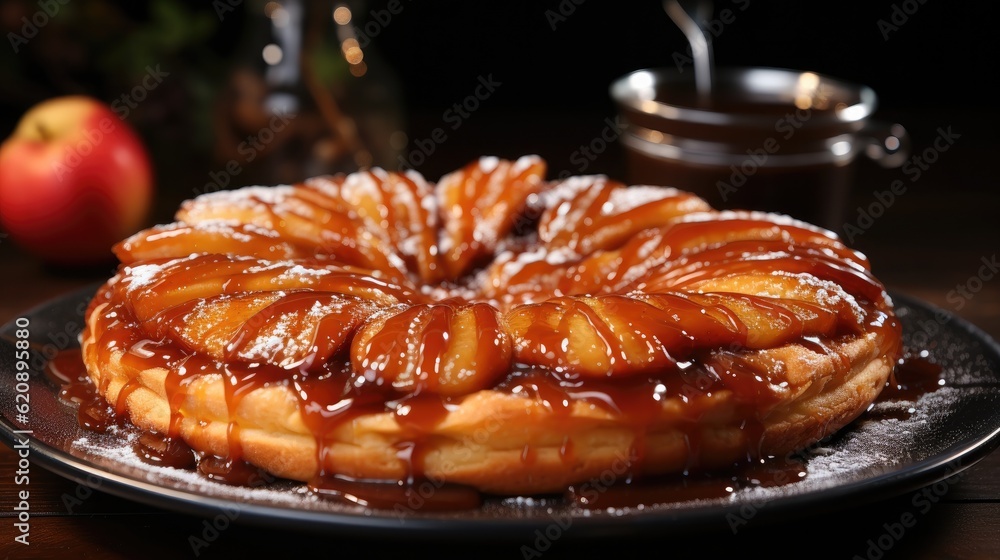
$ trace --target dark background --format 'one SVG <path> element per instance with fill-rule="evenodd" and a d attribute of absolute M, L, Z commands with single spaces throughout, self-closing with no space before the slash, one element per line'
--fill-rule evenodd
<path fill-rule="evenodd" d="M 615 114 L 607 90 L 613 79 L 638 68 L 674 65 L 673 56 L 688 53 L 685 39 L 667 18 L 659 2 L 590 0 L 479 2 L 396 0 L 396 14 L 389 13 L 389 2 L 352 3 L 358 30 L 387 15 L 367 49 L 370 77 L 389 85 L 396 95 L 410 139 L 426 137 L 441 121 L 441 113 L 473 92 L 479 76 L 491 76 L 503 84 L 420 169 L 433 179 L 457 163 L 487 153 L 511 156 L 530 151 L 541 153 L 556 167 L 569 166 L 568 154 L 601 132 L 604 119 Z M 729 8 L 735 16 L 714 39 L 718 66 L 768 66 L 810 70 L 869 85 L 879 93 L 881 116 L 917 111 L 947 118 L 970 117 L 961 126 L 975 136 L 996 122 L 995 95 L 997 4 L 992 2 L 896 1 L 814 2 L 723 0 L 715 2 L 716 17 Z M 7 136 L 23 111 L 43 98 L 70 93 L 88 93 L 111 101 L 129 84 L 102 52 L 159 24 L 159 4 L 206 24 L 206 29 L 180 46 L 151 53 L 152 60 L 197 77 L 170 80 L 183 85 L 152 92 L 149 105 L 129 118 L 152 143 L 183 122 L 200 137 L 212 135 L 210 121 L 192 121 L 192 90 L 219 87 L 211 78 L 220 75 L 255 48 L 250 37 L 261 2 L 137 2 L 81 1 L 68 3 L 17 56 L 1 48 L 5 79 L 0 86 L 0 134 Z M 5 32 L 18 31 L 21 17 L 39 9 L 35 2 L 7 0 L 0 11 Z M 594 171 L 620 172 L 620 152 L 611 150 L 594 164 Z M 898 22 L 907 10 L 906 21 L 885 37 L 877 21 Z M 75 22 L 88 21 L 89 33 L 85 41 Z M 160 188 L 190 192 L 171 180 Z M 93 30 L 110 27 L 107 37 Z M 919 141 L 924 131 L 913 130 Z"/>
<path fill-rule="evenodd" d="M 673 66 L 675 55 L 689 53 L 686 40 L 655 1 L 627 2 L 588 0 L 579 5 L 569 2 L 507 2 L 484 9 L 463 2 L 403 3 L 406 8 L 375 42 L 401 80 L 410 114 L 411 137 L 425 137 L 449 106 L 469 94 L 479 74 L 490 73 L 505 83 L 454 136 L 462 138 L 445 147 L 461 161 L 486 152 L 512 156 L 529 151 L 545 155 L 553 171 L 578 171 L 569 155 L 598 135 L 615 112 L 607 88 L 614 79 L 639 68 Z M 734 11 L 733 22 L 723 25 L 713 44 L 717 66 L 766 66 L 810 70 L 871 86 L 879 95 L 878 117 L 903 123 L 913 136 L 915 152 L 930 144 L 938 126 L 950 124 L 963 135 L 964 154 L 971 158 L 991 156 L 976 149 L 994 142 L 997 113 L 994 97 L 998 55 L 996 26 L 1000 12 L 995 2 L 878 1 L 814 2 L 722 0 L 715 2 L 716 19 L 725 8 Z M 953 175 L 958 189 L 995 189 L 992 177 L 971 176 L 969 167 L 941 160 Z M 624 173 L 622 153 L 616 145 L 598 158 L 586 172 Z M 891 22 L 896 8 L 915 12 L 886 39 L 877 21 Z M 430 158 L 423 168 L 431 178 L 449 170 L 449 157 Z M 553 29 L 546 17 L 547 9 L 560 14 L 570 6 L 575 10 Z M 887 179 L 885 172 L 863 161 L 862 171 Z"/>
<path fill-rule="evenodd" d="M 671 65 L 674 52 L 686 52 L 687 43 L 656 1 L 623 2 L 587 0 L 578 5 L 568 0 L 561 2 L 512 1 L 486 8 L 463 2 L 404 2 L 405 9 L 375 42 L 408 86 L 407 97 L 414 108 L 431 109 L 467 93 L 464 88 L 481 72 L 491 71 L 509 78 L 511 84 L 497 99 L 495 109 L 529 109 L 548 111 L 612 109 L 607 102 L 606 87 L 615 78 L 637 68 Z M 723 26 L 715 41 L 716 63 L 725 66 L 773 66 L 817 71 L 872 85 L 888 107 L 973 104 L 987 93 L 997 69 L 995 24 L 1000 11 L 992 2 L 849 1 L 836 3 L 753 0 L 716 0 L 716 18 L 725 8 L 734 11 L 734 21 Z M 881 19 L 891 22 L 893 6 L 916 11 L 886 40 L 876 22 Z M 548 10 L 560 13 L 560 4 L 576 9 L 553 29 L 545 15 Z"/>

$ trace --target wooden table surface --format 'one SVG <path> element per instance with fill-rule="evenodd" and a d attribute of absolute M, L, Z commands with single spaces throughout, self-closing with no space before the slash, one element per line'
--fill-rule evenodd
<path fill-rule="evenodd" d="M 30 546 L 13 543 L 16 454 L 6 446 L 0 446 L 0 479 L 1 557 L 13 558 L 75 557 L 96 558 L 278 557 L 290 554 L 320 553 L 340 558 L 375 557 L 410 553 L 417 548 L 435 556 L 512 558 L 607 554 L 628 555 L 640 544 L 651 544 L 659 557 L 745 555 L 750 549 L 767 554 L 831 558 L 1000 558 L 1000 452 L 993 452 L 946 486 L 946 491 L 928 508 L 916 508 L 913 492 L 867 505 L 836 504 L 836 512 L 803 511 L 797 519 L 776 524 L 749 524 L 734 535 L 730 530 L 694 532 L 689 536 L 660 539 L 650 534 L 642 543 L 588 538 L 569 529 L 544 550 L 537 546 L 535 533 L 519 539 L 488 542 L 461 539 L 408 541 L 391 538 L 352 538 L 274 529 L 236 522 L 196 552 L 190 538 L 203 535 L 205 519 L 150 507 L 98 492 L 69 511 L 64 497 L 80 490 L 74 483 L 39 468 L 31 469 L 31 497 Z M 941 158 L 855 242 L 873 261 L 876 273 L 892 291 L 912 295 L 970 320 L 995 338 L 1000 338 L 1000 276 L 969 284 L 981 288 L 960 306 L 948 293 L 978 275 L 984 260 L 995 259 L 1000 247 L 1000 195 L 981 186 L 994 184 L 991 174 L 996 141 L 978 142 L 970 132 L 969 139 Z M 98 279 L 93 276 L 72 277 L 45 269 L 4 239 L 0 244 L 0 323 L 7 323 L 28 308 Z M 858 206 L 871 203 L 902 171 L 861 168 L 853 195 Z M 916 150 L 931 144 L 935 119 L 924 115 L 916 135 Z M 904 517 L 916 523 L 897 537 L 885 537 Z M 524 553 L 533 546 L 540 556 Z"/>

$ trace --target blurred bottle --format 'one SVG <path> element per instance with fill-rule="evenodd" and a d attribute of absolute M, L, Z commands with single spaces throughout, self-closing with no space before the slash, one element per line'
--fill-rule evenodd
<path fill-rule="evenodd" d="M 393 167 L 398 151 L 392 147 L 404 123 L 394 75 L 369 45 L 362 47 L 355 36 L 350 15 L 361 7 L 340 2 L 293 0 L 248 2 L 243 44 L 220 97 L 215 113 L 214 157 L 218 171 L 212 177 L 218 189 L 254 184 L 289 184 L 316 175 L 355 171 L 373 166 Z"/>

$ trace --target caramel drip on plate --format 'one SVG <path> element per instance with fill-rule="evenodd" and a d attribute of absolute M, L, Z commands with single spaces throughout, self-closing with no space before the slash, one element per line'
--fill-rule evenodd
<path fill-rule="evenodd" d="M 876 400 L 862 416 L 862 420 L 878 420 L 893 419 L 902 421 L 910 419 L 916 411 L 912 404 L 925 394 L 932 393 L 946 386 L 946 382 L 942 366 L 923 356 L 906 355 L 899 359 L 885 388 Z M 878 405 L 890 404 L 888 407 Z"/>
<path fill-rule="evenodd" d="M 142 432 L 133 447 L 134 451 L 139 458 L 145 462 L 151 464 L 183 469 L 194 468 L 197 462 L 194 450 L 179 438 L 166 436 L 155 432 Z"/>

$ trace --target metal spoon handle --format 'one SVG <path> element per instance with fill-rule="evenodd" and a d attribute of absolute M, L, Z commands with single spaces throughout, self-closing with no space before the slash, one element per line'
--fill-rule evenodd
<path fill-rule="evenodd" d="M 703 100 L 707 99 L 712 90 L 714 61 L 711 40 L 709 36 L 702 27 L 703 23 L 709 19 L 711 12 L 711 2 L 704 0 L 685 1 L 686 7 L 678 0 L 664 0 L 664 9 L 668 15 L 681 30 L 691 46 L 695 69 L 695 81 L 698 94 Z"/>

